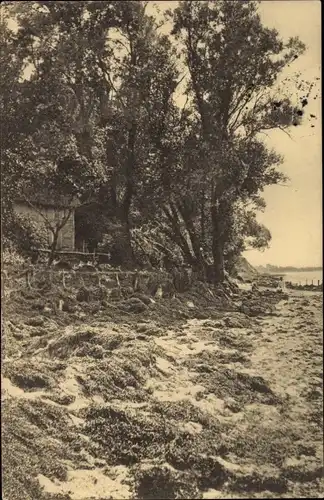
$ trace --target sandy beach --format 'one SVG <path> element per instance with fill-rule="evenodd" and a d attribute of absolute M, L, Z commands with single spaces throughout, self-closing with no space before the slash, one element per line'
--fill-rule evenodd
<path fill-rule="evenodd" d="M 8 312 L 6 319 L 6 355 L 2 368 L 4 496 L 7 500 L 66 499 L 75 500 L 149 498 L 321 498 L 323 493 L 322 418 L 322 294 L 291 291 L 269 313 L 248 315 L 243 312 L 209 310 L 211 316 L 195 313 L 191 304 L 187 303 L 187 318 L 166 324 L 161 319 L 124 317 L 122 322 L 108 321 L 103 314 L 88 316 L 77 324 L 59 324 L 57 317 L 38 316 L 38 323 L 21 315 Z"/>

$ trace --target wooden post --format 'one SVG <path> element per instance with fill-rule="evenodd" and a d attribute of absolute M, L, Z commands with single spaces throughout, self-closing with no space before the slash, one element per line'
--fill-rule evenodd
<path fill-rule="evenodd" d="M 138 277 L 138 273 L 137 271 L 133 274 L 132 281 L 132 287 L 135 293 L 138 289 L 138 283 L 139 279 Z"/>
<path fill-rule="evenodd" d="M 318 286 L 320 286 L 320 280 L 318 280 Z"/>
<path fill-rule="evenodd" d="M 31 280 L 34 276 L 34 272 L 33 268 L 28 268 L 26 272 L 26 284 L 27 288 L 31 290 L 32 289 Z"/>

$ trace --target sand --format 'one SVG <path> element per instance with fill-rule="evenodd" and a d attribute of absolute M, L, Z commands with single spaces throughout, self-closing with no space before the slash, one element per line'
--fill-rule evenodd
<path fill-rule="evenodd" d="M 2 383 L 4 455 L 3 495 L 6 500 L 70 499 L 75 500 L 149 498 L 263 498 L 320 498 L 323 493 L 322 412 L 323 390 L 322 351 L 322 296 L 317 293 L 290 291 L 287 299 L 278 302 L 274 313 L 251 318 L 240 312 L 221 312 L 216 319 L 188 318 L 165 326 L 156 319 L 142 322 L 129 319 L 123 324 L 88 315 L 83 323 L 52 327 L 39 338 L 32 328 L 15 321 L 7 328 L 7 337 L 16 334 L 15 344 L 11 338 L 9 356 L 4 359 Z"/>

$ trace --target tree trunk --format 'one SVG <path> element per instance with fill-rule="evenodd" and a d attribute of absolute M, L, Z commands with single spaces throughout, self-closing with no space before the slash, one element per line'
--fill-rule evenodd
<path fill-rule="evenodd" d="M 206 234 L 206 218 L 205 207 L 206 203 L 205 196 L 205 191 L 203 188 L 201 195 L 200 213 L 200 217 L 201 237 L 201 242 L 203 247 L 204 247 Z"/>
<path fill-rule="evenodd" d="M 190 266 L 194 265 L 194 258 L 191 251 L 187 241 L 181 231 L 178 215 L 175 207 L 170 203 L 170 210 L 166 207 L 162 208 L 164 212 L 171 224 L 172 228 L 172 232 L 168 233 L 169 237 L 171 237 L 176 244 L 180 247 L 183 253 L 184 257 L 186 261 Z"/>
<path fill-rule="evenodd" d="M 218 203 L 212 206 L 211 212 L 212 218 L 212 241 L 213 267 L 213 278 L 215 283 L 219 283 L 223 282 L 225 278 L 224 257 L 224 253 L 223 232 L 222 227 L 221 214 L 219 210 Z"/>
<path fill-rule="evenodd" d="M 173 230 L 168 230 L 164 228 L 163 227 L 162 231 L 165 235 L 177 245 L 178 245 L 182 252 L 185 260 L 187 264 L 191 266 L 194 264 L 193 261 L 193 257 L 191 254 L 190 249 L 186 241 L 183 241 L 183 240 L 179 238 L 177 234 L 175 234 Z"/>
<path fill-rule="evenodd" d="M 124 265 L 127 267 L 131 267 L 134 261 L 134 257 L 133 253 L 131 237 L 131 226 L 129 218 L 129 207 L 122 205 L 119 210 L 118 217 L 121 224 L 120 229 L 116 235 L 116 244 L 115 246 L 117 250 L 114 260 L 116 260 L 116 265 Z"/>
<path fill-rule="evenodd" d="M 54 232 L 53 233 L 53 241 L 50 248 L 50 252 L 48 260 L 48 266 L 51 266 L 52 262 L 53 263 L 57 246 L 59 233 L 59 229 L 58 229 Z"/>
<path fill-rule="evenodd" d="M 111 179 L 110 193 L 110 197 L 111 203 L 115 214 L 116 216 L 118 208 L 117 193 L 117 184 L 116 173 L 114 172 Z"/>
<path fill-rule="evenodd" d="M 204 278 L 206 273 L 206 264 L 203 257 L 201 249 L 201 243 L 199 237 L 196 232 L 192 218 L 192 216 L 187 208 L 186 210 L 185 204 L 179 204 L 179 210 L 183 219 L 185 223 L 186 229 L 189 235 L 195 257 L 195 261 L 194 266 L 196 271 Z"/>
<path fill-rule="evenodd" d="M 224 257 L 223 252 L 223 246 L 219 238 L 214 238 L 213 236 L 213 249 L 214 271 L 214 279 L 215 283 L 222 283 L 225 279 Z"/>
<path fill-rule="evenodd" d="M 134 184 L 135 159 L 135 149 L 136 133 L 137 129 L 136 124 L 133 120 L 128 133 L 127 153 L 126 166 L 126 189 L 120 213 L 121 215 L 121 222 L 123 223 L 125 234 L 124 242 L 125 246 L 124 250 L 125 254 L 123 255 L 126 265 L 132 265 L 134 261 L 134 258 L 131 241 L 131 231 L 130 210 L 135 189 Z"/>

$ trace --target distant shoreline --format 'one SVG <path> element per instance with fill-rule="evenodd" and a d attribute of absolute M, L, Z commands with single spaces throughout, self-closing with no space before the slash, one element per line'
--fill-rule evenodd
<path fill-rule="evenodd" d="M 319 270 L 315 270 L 307 271 L 300 270 L 287 272 L 287 271 L 278 272 L 272 271 L 267 270 L 266 272 L 262 272 L 258 271 L 259 275 L 266 277 L 270 279 L 280 279 L 298 286 L 312 285 L 314 284 L 318 286 L 323 283 L 323 271 L 321 267 Z"/>
<path fill-rule="evenodd" d="M 304 267 L 300 268 L 292 267 L 275 267 L 267 268 L 260 266 L 256 266 L 256 270 L 259 272 L 270 274 L 290 273 L 293 272 L 293 273 L 298 272 L 312 272 L 321 271 L 324 269 L 321 267 Z"/>

